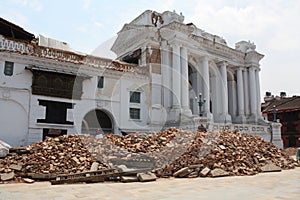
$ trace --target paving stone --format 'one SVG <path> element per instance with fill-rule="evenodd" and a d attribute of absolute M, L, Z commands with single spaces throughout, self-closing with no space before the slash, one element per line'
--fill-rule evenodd
<path fill-rule="evenodd" d="M 209 173 L 211 170 L 207 167 L 205 167 L 205 168 L 201 170 L 200 175 L 202 177 L 206 177 Z"/>
<path fill-rule="evenodd" d="M 155 181 L 157 178 L 155 174 L 150 172 L 146 172 L 148 173 L 138 173 L 137 176 L 138 180 L 142 182 L 153 181 Z"/>
<path fill-rule="evenodd" d="M 17 171 L 21 171 L 22 167 L 22 165 L 11 164 L 9 167 L 9 168 Z"/>
<path fill-rule="evenodd" d="M 97 162 L 93 162 L 91 166 L 90 171 L 97 171 L 99 166 L 99 163 Z"/>
<path fill-rule="evenodd" d="M 199 172 L 198 171 L 194 171 L 192 172 L 186 177 L 190 178 L 194 178 L 199 177 Z"/>
<path fill-rule="evenodd" d="M 4 181 L 12 180 L 15 176 L 15 173 L 13 172 L 9 172 L 11 173 L 7 173 L 1 174 L 1 180 Z"/>
<path fill-rule="evenodd" d="M 191 169 L 199 169 L 203 167 L 205 165 L 201 164 L 196 164 L 194 165 L 190 165 L 188 166 L 190 170 Z"/>
<path fill-rule="evenodd" d="M 212 177 L 220 177 L 227 176 L 230 174 L 222 169 L 218 168 L 215 169 L 214 168 L 211 172 Z"/>
<path fill-rule="evenodd" d="M 255 163 L 256 164 L 258 165 L 259 163 L 258 159 L 256 157 L 253 158 Z"/>
<path fill-rule="evenodd" d="M 120 180 L 121 178 L 121 182 L 127 183 L 130 182 L 138 182 L 139 181 L 137 177 L 138 176 L 121 176 Z"/>
<path fill-rule="evenodd" d="M 180 178 L 185 177 L 190 173 L 189 167 L 185 167 L 183 168 L 182 168 L 174 173 L 173 176 L 176 177 L 182 177 Z"/>
<path fill-rule="evenodd" d="M 25 183 L 29 183 L 30 184 L 36 182 L 32 179 L 27 178 L 23 178 L 23 180 Z"/>
<path fill-rule="evenodd" d="M 261 167 L 262 172 L 280 172 L 281 170 L 281 168 L 277 166 L 273 163 L 269 163 L 269 164 L 264 165 L 266 166 Z"/>

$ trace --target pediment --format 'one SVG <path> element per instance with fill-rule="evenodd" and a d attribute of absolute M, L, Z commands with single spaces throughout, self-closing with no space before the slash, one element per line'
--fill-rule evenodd
<path fill-rule="evenodd" d="M 123 28 L 118 34 L 118 36 L 113 45 L 111 49 L 114 53 L 116 53 L 118 57 L 122 56 L 127 53 L 135 50 L 142 47 L 141 44 L 146 43 L 156 38 L 156 34 L 157 28 L 153 27 L 144 26 L 127 24 Z"/>

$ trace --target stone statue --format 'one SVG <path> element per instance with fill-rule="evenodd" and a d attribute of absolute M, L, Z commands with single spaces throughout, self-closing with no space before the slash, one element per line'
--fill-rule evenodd
<path fill-rule="evenodd" d="M 156 28 L 157 26 L 157 22 L 159 22 L 161 24 L 165 23 L 164 22 L 161 16 L 161 15 L 156 12 L 152 12 L 151 19 L 152 19 L 152 23 Z"/>

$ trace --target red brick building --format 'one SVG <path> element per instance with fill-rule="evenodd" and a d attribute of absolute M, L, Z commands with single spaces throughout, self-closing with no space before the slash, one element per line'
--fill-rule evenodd
<path fill-rule="evenodd" d="M 271 121 L 278 120 L 282 125 L 281 129 L 284 148 L 291 147 L 300 147 L 300 96 L 286 97 L 286 95 L 283 91 L 280 96 L 274 97 L 270 93 L 266 93 L 265 101 L 262 105 L 262 111 L 263 115 L 267 120 Z"/>

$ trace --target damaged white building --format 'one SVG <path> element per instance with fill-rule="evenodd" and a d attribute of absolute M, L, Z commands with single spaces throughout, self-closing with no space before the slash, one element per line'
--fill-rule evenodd
<path fill-rule="evenodd" d="M 0 139 L 12 145 L 24 145 L 43 140 L 44 137 L 80 133 L 99 134 L 99 132 L 120 134 L 125 133 L 154 131 L 170 127 L 179 127 L 185 129 L 196 129 L 201 125 L 208 129 L 237 129 L 241 132 L 245 132 L 258 135 L 280 147 L 282 143 L 279 123 L 271 123 L 263 120 L 260 107 L 260 61 L 264 56 L 256 51 L 256 46 L 252 43 L 244 41 L 237 42 L 235 48 L 229 47 L 223 38 L 203 31 L 191 23 L 185 24 L 183 15 L 168 11 L 161 13 L 147 10 L 131 22 L 124 25 L 111 49 L 117 55 L 117 59 L 113 60 L 74 52 L 66 44 L 40 36 L 38 41 L 32 34 L 1 18 L 0 53 Z"/>

